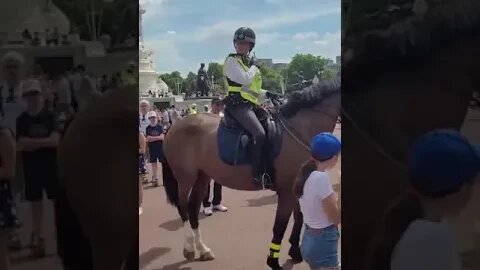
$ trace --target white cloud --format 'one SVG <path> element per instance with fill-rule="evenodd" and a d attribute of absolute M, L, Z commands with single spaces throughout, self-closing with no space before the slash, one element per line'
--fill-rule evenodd
<path fill-rule="evenodd" d="M 141 0 L 139 1 L 140 5 L 144 6 L 157 5 L 161 5 L 163 3 L 167 1 L 168 0 Z"/>
<path fill-rule="evenodd" d="M 302 33 L 297 33 L 291 38 L 294 40 L 300 40 L 298 41 L 308 40 L 317 39 L 319 36 L 319 34 L 315 32 L 300 32 Z"/>
<path fill-rule="evenodd" d="M 333 44 L 340 45 L 341 41 L 341 32 L 339 31 L 335 33 L 333 33 L 327 32 L 320 37 L 320 39 L 315 40 L 314 43 L 320 45 L 324 45 Z"/>
<path fill-rule="evenodd" d="M 180 29 L 175 26 L 166 26 L 174 29 L 159 29 L 150 40 L 146 37 L 155 53 L 155 62 L 158 70 L 162 73 L 178 70 L 185 76 L 190 71 L 196 72 L 202 60 L 206 65 L 210 62 L 223 63 L 227 54 L 232 52 L 233 48 L 232 43 L 233 32 L 239 27 L 248 26 L 254 29 L 257 35 L 257 58 L 272 58 L 275 63 L 291 62 L 288 55 L 298 53 L 309 53 L 334 59 L 340 52 L 340 32 L 336 33 L 300 32 L 296 34 L 282 33 L 282 29 L 304 23 L 314 24 L 322 21 L 321 16 L 340 15 L 340 5 L 329 5 L 320 1 L 320 7 L 316 1 L 316 7 L 307 6 L 307 11 L 301 7 L 284 9 L 284 12 L 266 13 L 258 19 L 254 20 L 247 19 L 230 19 L 224 20 L 220 18 L 207 25 L 198 25 L 193 29 Z M 144 4 L 147 11 L 144 17 L 144 25 L 162 25 L 162 21 L 168 20 L 172 15 L 173 3 L 177 3 L 170 0 L 139 0 Z M 187 58 L 193 53 L 181 50 L 190 47 L 195 51 L 198 48 L 208 48 L 202 57 Z M 283 4 L 292 0 L 265 0 L 271 3 Z"/>
<path fill-rule="evenodd" d="M 300 12 L 292 12 L 276 15 L 253 21 L 247 20 L 229 20 L 202 27 L 198 30 L 194 36 L 195 40 L 201 42 L 209 41 L 208 42 L 223 40 L 226 38 L 231 38 L 234 32 L 238 27 L 245 26 L 249 26 L 256 31 L 263 31 L 275 29 L 279 27 L 297 24 L 324 16 L 340 13 L 340 7 L 336 7 L 334 8 L 329 8 L 321 9 L 318 11 L 308 13 Z"/>
<path fill-rule="evenodd" d="M 227 57 L 223 58 L 207 61 L 209 62 L 204 64 L 209 65 L 207 64 L 211 62 L 215 63 L 218 63 L 223 65 L 226 59 L 226 58 Z"/>
<path fill-rule="evenodd" d="M 141 7 L 145 9 L 146 13 L 142 17 L 144 21 L 154 18 L 157 20 L 162 18 L 163 16 L 162 15 L 164 11 L 164 5 L 168 0 L 140 0 L 139 2 Z"/>
<path fill-rule="evenodd" d="M 266 45 L 270 44 L 275 41 L 279 40 L 283 35 L 277 32 L 273 32 L 271 33 L 257 33 L 256 36 L 256 44 L 259 45 Z"/>
<path fill-rule="evenodd" d="M 317 39 L 313 42 L 313 46 L 309 49 L 315 54 L 330 58 L 334 60 L 336 56 L 340 55 L 341 51 L 341 31 L 336 31 L 338 32 L 332 33 L 328 32 L 322 35 Z"/>
<path fill-rule="evenodd" d="M 186 65 L 186 60 L 183 58 L 174 41 L 168 40 L 160 40 L 152 42 L 146 42 L 147 47 L 151 48 L 155 54 L 155 58 L 154 60 L 157 65 L 157 69 L 159 69 L 161 73 L 168 72 L 168 70 L 179 70 L 178 67 Z M 157 64 L 160 63 L 161 65 Z"/>

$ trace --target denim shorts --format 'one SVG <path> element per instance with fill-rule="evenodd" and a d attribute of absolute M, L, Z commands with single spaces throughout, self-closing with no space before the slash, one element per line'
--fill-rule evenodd
<path fill-rule="evenodd" d="M 313 269 L 322 268 L 320 267 L 328 268 L 337 267 L 339 266 L 338 253 L 338 242 L 340 235 L 336 225 L 332 225 L 323 229 L 313 229 L 305 225 L 305 228 L 302 242 L 300 248 L 304 261 Z"/>

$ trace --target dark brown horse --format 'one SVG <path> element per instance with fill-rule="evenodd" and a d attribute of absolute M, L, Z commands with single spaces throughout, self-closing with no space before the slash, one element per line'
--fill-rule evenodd
<path fill-rule="evenodd" d="M 250 166 L 229 166 L 220 159 L 217 141 L 217 130 L 221 118 L 216 115 L 204 113 L 183 118 L 170 128 L 165 138 L 164 149 L 166 160 L 163 164 L 163 175 L 165 188 L 169 202 L 177 207 L 185 229 L 184 257 L 192 260 L 195 256 L 195 248 L 199 251 L 201 260 L 209 260 L 214 259 L 214 255 L 203 241 L 200 233 L 198 218 L 200 206 L 208 185 L 211 179 L 224 186 L 239 190 L 260 190 L 252 181 Z M 340 80 L 326 81 L 293 94 L 281 109 L 280 118 L 283 125 L 283 141 L 280 155 L 275 159 L 274 164 L 276 171 L 276 191 L 278 195 L 278 204 L 273 233 L 272 244 L 280 245 L 290 218 L 293 211 L 295 223 L 290 239 L 291 246 L 289 255 L 297 262 L 302 260 L 299 248 L 300 233 L 303 223 L 302 215 L 299 209 L 299 205 L 292 192 L 292 183 L 301 164 L 309 158 L 309 142 L 312 137 L 320 132 L 333 131 L 340 112 Z M 268 257 L 268 265 L 274 269 L 281 269 L 278 262 L 278 257 Z M 186 226 L 189 220 L 191 228 Z"/>
<path fill-rule="evenodd" d="M 373 16 L 356 22 L 347 32 L 342 55 L 342 107 L 344 111 L 342 118 L 342 134 L 344 141 L 342 170 L 342 205 L 347 214 L 343 216 L 342 223 L 343 240 L 342 245 L 343 269 L 364 270 L 367 246 L 388 207 L 406 192 L 408 175 L 405 169 L 407 150 L 411 142 L 420 135 L 437 128 L 450 128 L 461 129 L 473 91 L 480 86 L 478 71 L 480 65 L 479 36 L 480 22 L 477 15 L 480 10 L 479 1 L 457 1 L 444 1 L 439 5 L 432 5 L 423 16 L 413 16 L 409 11 L 402 19 L 402 14 L 388 14 L 386 10 L 382 16 Z"/>
<path fill-rule="evenodd" d="M 120 270 L 125 263 L 128 256 L 133 253 L 138 259 L 138 199 L 136 195 L 138 188 L 138 91 L 135 87 L 124 89 L 115 89 L 94 100 L 78 113 L 68 129 L 59 148 L 59 163 L 60 177 L 69 202 L 78 219 L 85 235 L 88 239 L 92 248 L 93 264 L 93 270 Z"/>

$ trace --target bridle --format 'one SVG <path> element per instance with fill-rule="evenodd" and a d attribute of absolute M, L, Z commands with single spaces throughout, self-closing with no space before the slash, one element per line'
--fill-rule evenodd
<path fill-rule="evenodd" d="M 363 139 L 365 140 L 379 153 L 395 164 L 397 166 L 403 170 L 408 171 L 408 166 L 403 162 L 402 162 L 388 153 L 366 132 L 357 125 L 355 121 L 354 122 L 350 115 L 342 106 L 341 110 L 342 114 L 342 118 L 344 117 L 349 121 L 352 126 Z"/>
<path fill-rule="evenodd" d="M 408 169 L 407 165 L 402 162 L 388 153 L 366 132 L 356 124 L 350 116 L 350 115 L 342 106 L 341 110 L 342 114 L 342 118 L 345 117 L 351 124 L 354 129 L 359 133 L 361 137 L 365 140 L 379 153 L 395 164 L 397 166 L 403 170 L 407 171 Z M 289 125 L 288 121 L 279 114 L 278 119 L 280 123 L 283 128 L 291 138 L 303 148 L 310 153 L 311 149 L 309 143 L 304 140 L 301 135 L 296 132 L 294 128 Z M 317 109 L 312 110 L 317 110 L 322 112 L 330 117 L 334 117 L 327 113 L 323 110 Z"/>
<path fill-rule="evenodd" d="M 309 152 L 311 152 L 311 147 L 303 140 L 302 140 L 301 136 L 297 135 L 294 129 L 292 129 L 284 119 L 282 116 L 279 116 L 278 118 L 280 123 L 285 131 L 286 131 L 288 135 L 292 138 L 300 145 L 306 150 Z"/>
<path fill-rule="evenodd" d="M 311 148 L 308 142 L 309 141 L 304 140 L 301 135 L 296 132 L 294 128 L 290 125 L 289 124 L 288 120 L 287 120 L 279 114 L 278 115 L 278 119 L 282 127 L 292 139 L 305 149 L 306 151 L 311 152 Z M 326 115 L 331 118 L 337 118 L 330 114 L 325 112 L 325 110 L 317 108 L 311 108 L 311 110 L 320 112 Z"/>

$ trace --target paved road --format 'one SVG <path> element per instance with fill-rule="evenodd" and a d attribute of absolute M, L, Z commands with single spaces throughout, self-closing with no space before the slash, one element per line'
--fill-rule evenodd
<path fill-rule="evenodd" d="M 19 252 L 12 253 L 12 270 L 62 270 L 60 260 L 56 255 L 56 246 L 54 222 L 53 205 L 52 203 L 46 203 L 44 208 L 45 210 L 45 217 L 44 228 L 46 235 L 47 253 L 47 257 L 40 259 L 33 259 L 29 257 L 29 249 L 25 248 Z M 23 245 L 28 245 L 29 243 L 31 229 L 30 206 L 26 203 L 22 203 L 19 208 L 19 215 L 24 225 L 19 231 Z"/>
<path fill-rule="evenodd" d="M 186 262 L 182 254 L 184 237 L 181 223 L 176 209 L 166 204 L 163 187 L 145 189 L 143 206 L 144 212 L 140 217 L 140 269 L 149 270 L 252 270 L 268 269 L 265 263 L 272 235 L 272 231 L 276 208 L 276 196 L 274 192 L 270 191 L 246 192 L 233 190 L 225 188 L 223 192 L 224 203 L 230 210 L 225 213 L 216 212 L 213 216 L 207 217 L 200 213 L 200 228 L 205 244 L 212 249 L 217 258 L 213 261 L 207 262 Z M 289 245 L 288 240 L 293 223 L 292 219 L 284 238 L 281 254 L 280 263 L 287 263 L 283 269 L 306 270 L 310 268 L 304 263 L 293 266 L 287 262 Z M 332 171 L 332 179 L 335 179 L 334 184 L 339 182 L 340 163 Z M 339 125 L 335 133 L 340 136 L 340 129 Z"/>

